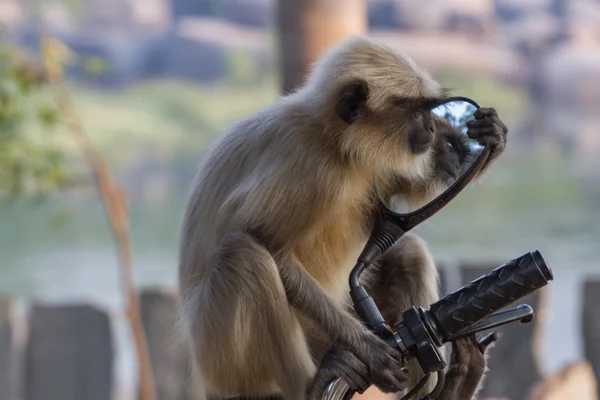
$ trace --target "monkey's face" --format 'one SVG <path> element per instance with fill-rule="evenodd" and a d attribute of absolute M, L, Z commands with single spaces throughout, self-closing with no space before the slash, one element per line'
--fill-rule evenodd
<path fill-rule="evenodd" d="M 342 90 L 338 98 L 335 111 L 337 116 L 346 126 L 340 143 L 344 151 L 353 155 L 362 162 L 366 162 L 402 173 L 406 172 L 407 176 L 415 175 L 421 175 L 428 158 L 426 155 L 432 148 L 435 136 L 435 126 L 431 109 L 434 99 L 418 99 L 393 97 L 384 99 L 364 82 L 360 81 L 348 85 Z M 373 106 L 377 102 L 377 107 Z"/>
<path fill-rule="evenodd" d="M 434 178 L 440 184 L 444 186 L 444 189 L 451 185 L 460 177 L 472 156 L 468 145 L 467 138 L 459 132 L 450 126 L 437 126 L 436 138 L 433 146 L 434 150 Z"/>
<path fill-rule="evenodd" d="M 460 176 L 472 158 L 466 138 L 450 126 L 436 123 L 435 139 L 432 148 L 432 162 L 428 166 L 425 176 L 420 179 L 409 179 L 400 175 L 393 176 L 382 190 L 384 202 L 391 204 L 397 212 L 408 213 L 424 206 L 450 187 Z"/>
<path fill-rule="evenodd" d="M 430 148 L 434 140 L 435 130 L 431 111 L 424 107 L 422 107 L 418 106 L 407 106 L 403 113 L 405 120 L 408 121 L 408 138 L 407 136 L 409 150 L 414 154 L 423 154 Z"/>

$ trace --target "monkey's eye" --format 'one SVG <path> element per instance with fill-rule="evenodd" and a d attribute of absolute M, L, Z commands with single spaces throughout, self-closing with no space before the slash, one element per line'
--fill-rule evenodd
<path fill-rule="evenodd" d="M 453 147 L 452 143 L 448 140 L 446 142 L 446 147 L 449 153 L 452 153 L 453 151 Z"/>

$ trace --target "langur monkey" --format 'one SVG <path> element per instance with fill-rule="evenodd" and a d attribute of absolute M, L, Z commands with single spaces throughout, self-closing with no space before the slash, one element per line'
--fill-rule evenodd
<path fill-rule="evenodd" d="M 203 160 L 189 196 L 181 227 L 179 254 L 179 283 L 183 337 L 192 355 L 193 369 L 209 398 L 280 396 L 288 400 L 298 400 L 318 394 L 325 380 L 343 376 L 355 390 L 361 387 L 355 366 L 369 373 L 369 380 L 384 391 L 401 391 L 413 380 L 399 361 L 401 355 L 364 327 L 349 308 L 347 283 L 349 274 L 369 235 L 376 203 L 373 181 L 395 175 L 410 182 L 424 180 L 431 171 L 435 128 L 430 107 L 448 93 L 409 57 L 360 36 L 343 41 L 327 51 L 314 67 L 304 86 L 233 126 L 212 147 Z M 415 265 L 416 287 L 407 288 L 400 305 L 426 305 L 437 299 L 436 272 L 427 266 Z M 326 353 L 337 360 L 316 375 Z"/>

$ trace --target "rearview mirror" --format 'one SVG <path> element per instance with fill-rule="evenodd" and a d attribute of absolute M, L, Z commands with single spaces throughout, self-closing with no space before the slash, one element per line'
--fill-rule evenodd
<path fill-rule="evenodd" d="M 486 147 L 467 136 L 467 122 L 474 119 L 474 113 L 480 106 L 474 101 L 465 97 L 452 97 L 436 105 L 431 111 L 438 120 L 436 124 L 436 141 L 444 141 L 446 136 L 460 137 L 461 142 L 466 145 L 463 150 L 467 152 L 465 160 L 461 164 L 460 168 L 454 170 L 454 165 L 449 166 L 441 165 L 436 173 L 441 176 L 439 185 L 441 193 L 432 194 L 433 199 L 424 205 L 417 205 L 408 203 L 392 192 L 388 197 L 378 190 L 379 201 L 384 213 L 393 218 L 405 232 L 431 216 L 445 206 L 475 177 L 487 159 L 489 152 Z M 436 151 L 448 151 L 442 148 L 445 143 L 435 143 Z M 455 147 L 454 151 L 459 151 Z"/>
<path fill-rule="evenodd" d="M 489 155 L 489 148 L 481 145 L 467 136 L 467 122 L 474 118 L 474 112 L 481 107 L 474 100 L 464 97 L 451 97 L 435 105 L 432 112 L 442 126 L 446 123 L 446 129 L 454 129 L 454 135 L 461 138 L 466 145 L 469 154 L 459 170 L 449 172 L 444 182 L 441 194 L 434 194 L 432 200 L 413 209 L 402 210 L 395 195 L 386 196 L 378 188 L 379 210 L 378 220 L 364 249 L 359 258 L 357 264 L 350 275 L 350 286 L 356 288 L 360 286 L 358 279 L 363 270 L 367 267 L 381 254 L 394 244 L 402 235 L 439 211 L 458 195 L 478 173 L 485 163 Z M 436 141 L 443 135 L 443 129 L 436 130 Z"/>

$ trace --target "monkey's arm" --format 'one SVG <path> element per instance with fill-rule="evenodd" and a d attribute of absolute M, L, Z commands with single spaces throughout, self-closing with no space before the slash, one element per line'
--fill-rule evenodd
<path fill-rule="evenodd" d="M 283 285 L 290 304 L 318 323 L 327 333 L 333 343 L 332 347 L 340 350 L 329 354 L 324 360 L 312 386 L 312 393 L 318 396 L 324 389 L 329 380 L 334 379 L 336 373 L 340 376 L 350 376 L 361 371 L 369 373 L 368 377 L 362 377 L 385 392 L 395 392 L 405 389 L 408 377 L 401 364 L 401 355 L 396 349 L 392 348 L 367 329 L 364 325 L 341 305 L 336 304 L 320 285 L 309 275 L 297 259 L 290 255 L 278 263 Z M 338 365 L 332 367 L 328 361 L 332 356 Z"/>
<path fill-rule="evenodd" d="M 485 173 L 498 157 L 499 155 L 503 153 L 506 146 L 508 129 L 498 116 L 497 111 L 493 108 L 479 108 L 474 114 L 475 119 L 467 122 L 468 129 L 467 134 L 470 138 L 475 139 L 482 145 L 489 145 L 491 149 L 488 159 L 475 179 L 480 177 Z"/>

